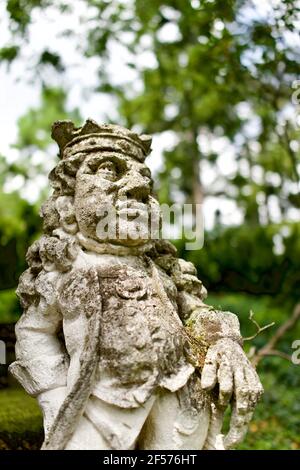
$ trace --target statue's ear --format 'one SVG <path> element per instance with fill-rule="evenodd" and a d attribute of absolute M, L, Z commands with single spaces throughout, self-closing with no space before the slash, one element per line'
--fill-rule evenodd
<path fill-rule="evenodd" d="M 58 228 L 60 223 L 59 216 L 59 215 L 56 208 L 56 199 L 54 196 L 50 196 L 42 205 L 39 213 L 40 215 L 43 219 L 43 229 L 44 233 L 48 234 L 52 234 L 52 231 Z"/>
<path fill-rule="evenodd" d="M 74 204 L 74 200 L 73 196 L 59 196 L 56 201 L 56 209 L 59 215 L 61 227 L 68 233 L 75 234 L 78 230 L 75 214 Z"/>
<path fill-rule="evenodd" d="M 59 196 L 56 200 L 56 209 L 59 214 L 61 218 L 65 218 L 66 216 L 70 215 L 73 210 L 74 213 L 74 198 L 71 196 Z"/>

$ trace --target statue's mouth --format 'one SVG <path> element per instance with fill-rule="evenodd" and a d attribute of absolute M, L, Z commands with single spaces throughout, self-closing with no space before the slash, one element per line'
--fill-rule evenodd
<path fill-rule="evenodd" d="M 129 220 L 134 220 L 139 217 L 146 217 L 149 211 L 149 207 L 148 204 L 143 203 L 133 200 L 126 200 L 128 201 L 120 202 L 117 206 L 117 212 L 120 217 Z"/>

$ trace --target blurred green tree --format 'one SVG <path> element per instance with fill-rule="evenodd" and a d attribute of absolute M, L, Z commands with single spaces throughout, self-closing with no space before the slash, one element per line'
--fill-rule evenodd
<path fill-rule="evenodd" d="M 175 0 L 131 1 L 83 0 L 87 13 L 81 17 L 86 23 L 87 42 L 80 50 L 87 57 L 100 57 L 98 92 L 107 93 L 118 98 L 120 118 L 129 128 L 137 123 L 148 133 L 160 133 L 166 130 L 174 131 L 174 148 L 165 152 L 158 186 L 161 202 L 170 202 L 180 194 L 186 202 L 202 203 L 204 196 L 222 196 L 236 201 L 243 211 L 244 217 L 250 224 L 267 223 L 272 218 L 270 204 L 276 207 L 283 218 L 291 207 L 299 208 L 299 147 L 296 142 L 299 137 L 295 117 L 290 114 L 292 87 L 299 74 L 299 52 L 293 40 L 296 36 L 300 9 L 297 1 L 271 2 L 266 12 L 259 8 L 259 3 L 251 0 Z M 2 61 L 13 62 L 20 52 L 19 37 L 25 38 L 30 28 L 33 10 L 57 7 L 63 15 L 76 14 L 76 6 L 62 0 L 51 2 L 47 0 L 6 0 L 6 6 L 15 43 L 5 44 L 0 53 Z M 136 73 L 136 78 L 142 85 L 139 93 L 133 82 L 113 86 L 106 66 L 114 52 L 113 43 L 124 46 L 128 59 L 128 64 Z M 223 138 L 223 143 L 233 143 L 237 167 L 230 178 L 225 179 L 220 167 L 226 166 L 226 159 L 212 148 L 207 148 L 207 140 Z M 43 66 L 50 65 L 62 74 L 65 69 L 60 51 L 45 49 L 35 61 L 39 79 L 44 81 Z M 206 164 L 214 169 L 216 176 L 215 185 L 206 186 L 202 169 Z M 66 31 L 77 48 L 76 31 Z"/>
<path fill-rule="evenodd" d="M 29 246 L 41 231 L 41 222 L 39 216 L 39 206 L 50 190 L 47 180 L 47 174 L 54 165 L 57 149 L 51 140 L 50 133 L 51 126 L 54 120 L 70 118 L 79 123 L 81 118 L 78 110 L 67 111 L 66 94 L 62 89 L 43 87 L 41 95 L 41 102 L 39 106 L 31 109 L 18 120 L 18 137 L 14 147 L 18 150 L 17 156 L 10 159 L 0 155 L 0 290 L 4 291 L 0 295 L 0 321 L 17 318 L 19 311 L 13 289 L 17 284 L 19 276 L 26 267 L 25 254 Z"/>

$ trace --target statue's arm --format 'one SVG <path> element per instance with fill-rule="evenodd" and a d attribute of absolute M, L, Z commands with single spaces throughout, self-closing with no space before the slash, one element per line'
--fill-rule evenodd
<path fill-rule="evenodd" d="M 242 339 L 238 317 L 233 313 L 220 311 L 203 303 L 207 293 L 200 280 L 198 280 L 195 267 L 186 261 L 166 256 L 158 259 L 158 263 L 168 273 L 175 283 L 178 292 L 177 299 L 179 314 L 188 332 L 197 345 L 200 354 L 195 354 L 200 358 L 198 365 L 201 370 L 201 384 L 203 389 L 212 391 L 218 383 L 218 399 L 216 405 L 218 410 L 224 410 L 232 400 L 232 412 L 229 431 L 224 440 L 224 448 L 231 448 L 243 439 L 256 404 L 262 394 L 263 389 L 257 374 L 243 350 L 242 345 Z M 217 434 L 221 433 L 222 419 L 217 418 L 217 424 L 211 427 L 215 430 L 207 441 L 207 448 L 215 448 Z"/>
<path fill-rule="evenodd" d="M 18 291 L 23 305 L 24 311 L 16 326 L 16 361 L 10 365 L 9 370 L 29 394 L 37 398 L 43 412 L 45 433 L 47 433 L 66 395 L 67 375 L 69 363 L 69 359 L 63 344 L 58 336 L 62 323 L 62 316 L 57 305 L 56 296 L 57 286 L 55 274 L 42 272 L 35 281 L 28 279 L 29 275 L 26 271 L 21 278 Z"/>
<path fill-rule="evenodd" d="M 184 325 L 198 331 L 198 336 L 208 345 L 212 344 L 222 338 L 230 338 L 242 345 L 242 338 L 240 332 L 240 325 L 237 315 L 230 312 L 224 312 L 216 309 L 204 303 L 204 301 L 207 296 L 207 292 L 200 279 L 198 279 L 196 269 L 193 264 L 182 259 L 178 259 L 171 256 L 163 256 L 157 259 L 157 264 L 167 272 L 175 284 L 177 289 L 177 295 L 178 313 Z"/>
<path fill-rule="evenodd" d="M 55 294 L 55 283 L 50 274 L 39 277 L 40 292 L 35 291 L 31 300 L 24 307 L 24 312 L 21 317 L 16 326 L 16 360 L 10 367 L 10 371 L 30 395 L 37 396 L 44 392 L 66 386 L 68 363 L 68 357 L 65 351 L 64 346 L 58 337 L 58 333 L 61 329 L 62 317 L 57 305 Z"/>
<path fill-rule="evenodd" d="M 203 389 L 212 391 L 218 383 L 218 399 L 216 403 L 216 408 L 212 410 L 215 414 L 216 423 L 212 427 L 213 431 L 209 434 L 206 445 L 207 448 L 215 448 L 217 432 L 221 433 L 222 421 L 218 417 L 219 410 L 224 410 L 231 401 L 232 403 L 232 410 L 229 430 L 224 439 L 224 448 L 232 448 L 242 441 L 246 432 L 255 407 L 263 392 L 263 388 L 256 372 L 243 350 L 243 341 L 240 331 L 239 319 L 235 314 L 218 310 L 205 304 L 206 291 L 196 276 L 196 271 L 193 265 L 180 259 L 173 273 L 173 277 L 177 284 L 179 309 L 184 323 L 191 334 L 205 351 L 204 361 L 201 365 L 201 384 Z"/>

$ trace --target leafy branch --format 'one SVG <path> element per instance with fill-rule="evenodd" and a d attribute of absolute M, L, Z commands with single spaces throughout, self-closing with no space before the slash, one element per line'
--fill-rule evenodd
<path fill-rule="evenodd" d="M 249 337 L 243 338 L 244 341 L 249 341 L 254 339 L 263 331 L 275 325 L 275 322 L 273 322 L 262 327 L 258 324 L 258 323 L 254 318 L 254 312 L 251 310 L 250 309 L 249 319 L 255 326 L 257 330 L 255 334 Z"/>
<path fill-rule="evenodd" d="M 251 348 L 249 356 L 252 364 L 255 368 L 265 356 L 277 356 L 290 361 L 291 360 L 291 356 L 275 348 L 278 343 L 286 333 L 294 327 L 300 318 L 300 302 L 295 307 L 292 316 L 278 328 L 274 334 L 266 344 L 260 349 L 256 351 L 255 348 Z M 257 322 L 253 318 L 253 314 L 254 313 L 250 312 L 250 320 L 256 325 L 257 329 L 257 333 L 253 336 L 249 338 L 245 338 L 245 340 L 249 340 L 255 338 L 260 332 L 273 325 L 273 323 L 264 327 L 260 327 Z"/>

